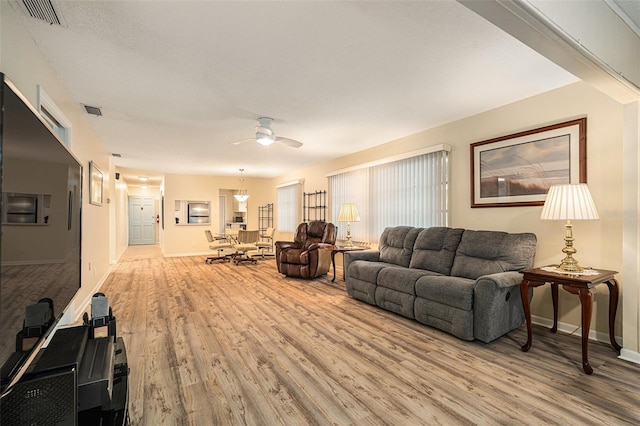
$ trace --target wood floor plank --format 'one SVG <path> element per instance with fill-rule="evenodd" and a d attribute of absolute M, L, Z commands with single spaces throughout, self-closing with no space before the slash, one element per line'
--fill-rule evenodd
<path fill-rule="evenodd" d="M 331 283 L 328 276 L 309 281 L 284 277 L 277 273 L 273 259 L 254 264 L 204 263 L 204 257 L 163 258 L 158 250 L 129 248 L 103 285 L 118 322 L 118 332 L 125 339 L 130 367 L 130 414 L 133 425 L 327 425 L 632 425 L 640 423 L 640 366 L 620 360 L 607 343 L 590 343 L 590 360 L 595 372 L 589 377 L 581 371 L 579 337 L 559 334 L 534 326 L 533 348 L 525 354 L 519 349 L 526 337 L 524 326 L 490 344 L 468 342 L 348 297 L 342 281 Z"/>

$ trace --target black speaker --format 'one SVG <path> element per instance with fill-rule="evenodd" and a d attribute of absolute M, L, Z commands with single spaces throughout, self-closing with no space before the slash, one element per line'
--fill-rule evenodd
<path fill-rule="evenodd" d="M 119 180 L 120 176 L 120 173 L 116 172 L 115 175 L 115 179 L 118 180 Z"/>
<path fill-rule="evenodd" d="M 2 398 L 0 402 L 0 423 L 5 426 L 42 425 L 71 426 L 77 425 L 77 371 L 75 366 L 67 366 L 36 373 L 25 374 Z"/>

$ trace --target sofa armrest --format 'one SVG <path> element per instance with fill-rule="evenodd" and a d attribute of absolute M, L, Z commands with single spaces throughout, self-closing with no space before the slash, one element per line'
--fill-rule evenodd
<path fill-rule="evenodd" d="M 477 279 L 474 290 L 474 337 L 487 343 L 520 326 L 524 321 L 524 313 L 520 293 L 520 284 L 522 280 L 522 273 L 514 271 L 510 271 L 481 276 Z M 530 291 L 529 295 L 531 299 L 533 291 Z"/>
<path fill-rule="evenodd" d="M 520 285 L 523 276 L 520 272 L 512 271 L 496 273 L 479 277 L 476 281 L 476 291 L 480 288 L 484 288 L 488 290 L 493 291 L 503 288 L 509 288 L 515 285 Z"/>
<path fill-rule="evenodd" d="M 302 247 L 301 243 L 290 241 L 276 241 L 274 244 L 277 248 L 281 250 L 289 248 L 293 248 L 298 249 Z"/>
<path fill-rule="evenodd" d="M 332 245 L 334 244 L 322 243 L 313 243 L 308 247 L 306 251 L 311 251 L 321 249 L 330 249 L 336 246 Z"/>
<path fill-rule="evenodd" d="M 345 280 L 346 281 L 348 277 L 348 267 L 350 263 L 357 260 L 372 261 L 374 262 L 379 261 L 380 252 L 376 250 L 365 250 L 363 251 L 345 251 L 343 258 L 343 268 Z"/>

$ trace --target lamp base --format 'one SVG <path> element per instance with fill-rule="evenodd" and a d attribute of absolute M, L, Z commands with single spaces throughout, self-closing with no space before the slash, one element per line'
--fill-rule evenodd
<path fill-rule="evenodd" d="M 347 231 L 345 241 L 345 248 L 353 248 L 354 246 L 352 242 L 350 231 L 350 224 L 351 223 L 347 222 Z"/>
<path fill-rule="evenodd" d="M 558 266 L 558 269 L 564 272 L 571 273 L 577 272 L 581 272 L 585 269 L 578 264 L 578 261 L 571 256 L 567 255 L 561 262 Z"/>
<path fill-rule="evenodd" d="M 562 251 L 566 256 L 561 262 L 558 268 L 564 272 L 572 273 L 573 272 L 582 272 L 584 269 L 579 265 L 577 260 L 572 257 L 577 251 L 573 246 L 574 239 L 572 233 L 572 224 L 568 219 L 566 224 L 565 241 L 565 246 Z"/>

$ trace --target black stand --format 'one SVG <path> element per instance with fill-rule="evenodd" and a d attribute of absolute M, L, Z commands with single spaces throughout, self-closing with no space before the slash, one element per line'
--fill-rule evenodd
<path fill-rule="evenodd" d="M 41 349 L 23 376 L 2 397 L 0 415 L 0 423 L 5 426 L 32 424 L 54 425 L 129 426 L 128 405 L 128 376 L 129 372 L 125 344 L 121 337 L 116 337 L 115 317 L 111 316 L 110 307 L 106 316 L 92 319 L 88 324 L 57 330 L 46 348 Z"/>

